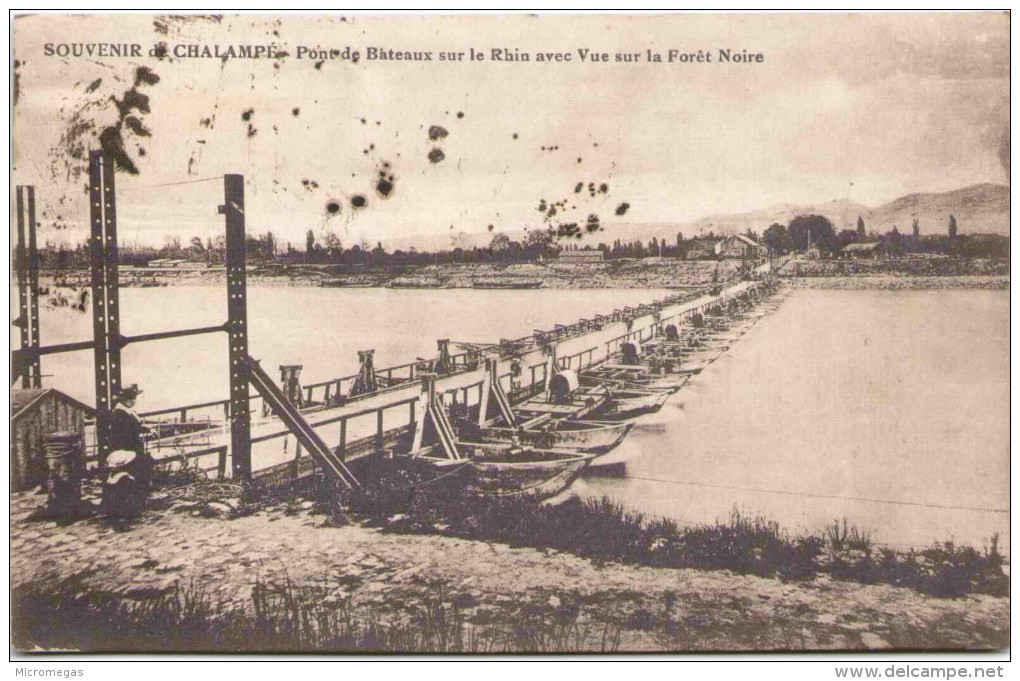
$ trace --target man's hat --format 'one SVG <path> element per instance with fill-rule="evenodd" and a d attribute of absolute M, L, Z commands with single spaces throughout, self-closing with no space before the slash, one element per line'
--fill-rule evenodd
<path fill-rule="evenodd" d="M 121 390 L 115 399 L 116 402 L 120 402 L 126 399 L 131 399 L 136 397 L 144 391 L 139 389 L 137 384 L 131 384 L 121 389 Z"/>

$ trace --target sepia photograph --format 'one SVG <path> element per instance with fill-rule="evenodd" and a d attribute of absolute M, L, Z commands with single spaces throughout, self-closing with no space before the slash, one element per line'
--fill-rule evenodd
<path fill-rule="evenodd" d="M 840 678 L 864 662 L 880 677 L 948 677 L 935 659 L 977 664 L 970 677 L 1001 677 L 1010 642 L 1010 12 L 873 12 L 849 13 L 85 13 L 10 13 L 10 659 L 24 667 L 59 659 L 179 659 L 183 656 L 504 656 L 716 660 L 739 654 L 828 661 Z M 880 653 L 921 655 L 910 668 Z"/>

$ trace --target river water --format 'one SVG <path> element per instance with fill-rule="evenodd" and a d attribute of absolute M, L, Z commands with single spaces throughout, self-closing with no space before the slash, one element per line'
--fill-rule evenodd
<path fill-rule="evenodd" d="M 1000 533 L 1000 547 L 1008 548 L 1009 513 L 1009 492 L 1009 292 L 969 291 L 797 291 L 654 414 L 642 418 L 613 456 L 627 461 L 627 478 L 588 478 L 579 487 L 586 496 L 610 495 L 633 509 L 699 524 L 727 519 L 735 507 L 742 513 L 766 515 L 793 532 L 818 531 L 833 520 L 844 518 L 870 532 L 874 541 L 898 547 L 928 545 L 935 539 L 987 546 L 993 533 Z"/>
<path fill-rule="evenodd" d="M 1008 515 L 1009 499 L 1009 292 L 971 291 L 796 291 L 655 414 L 644 417 L 612 456 L 626 463 L 626 478 L 590 477 L 575 486 L 579 495 L 610 495 L 631 508 L 699 524 L 728 518 L 732 509 L 769 516 L 793 532 L 814 531 L 841 517 L 869 531 L 875 541 L 901 547 L 948 539 L 981 546 L 997 531 L 1008 551 Z M 249 291 L 250 352 L 268 369 L 287 362 L 305 365 L 302 381 L 307 384 L 356 372 L 358 349 L 375 348 L 377 368 L 435 355 L 438 337 L 487 343 L 665 297 L 667 290 L 522 291 L 343 289 L 251 287 Z M 123 353 L 123 380 L 146 390 L 137 408 L 144 411 L 222 398 L 227 395 L 225 333 L 128 346 Z M 221 323 L 227 314 L 223 287 L 171 287 L 121 290 L 122 332 L 132 334 Z M 91 351 L 43 357 L 44 383 L 89 403 L 94 401 Z M 41 335 L 46 344 L 91 338 L 91 316 L 63 308 L 43 310 Z"/>

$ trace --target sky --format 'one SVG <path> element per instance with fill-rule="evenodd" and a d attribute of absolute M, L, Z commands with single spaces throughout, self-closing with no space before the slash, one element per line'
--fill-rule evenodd
<path fill-rule="evenodd" d="M 407 241 L 424 235 L 456 246 L 463 233 L 509 232 L 597 220 L 599 229 L 584 241 L 612 241 L 614 224 L 675 223 L 784 203 L 814 203 L 843 198 L 874 206 L 911 192 L 950 190 L 982 182 L 1009 183 L 1009 17 L 1002 13 L 746 15 L 742 14 L 434 17 L 304 16 L 163 17 L 152 15 L 87 16 L 33 15 L 14 21 L 14 183 L 37 186 L 41 240 L 74 243 L 86 235 L 88 214 L 84 149 L 95 148 L 101 131 L 116 128 L 135 173 L 116 175 L 120 243 L 160 245 L 167 235 L 208 238 L 222 233 L 222 174 L 245 175 L 247 231 L 272 232 L 302 248 L 307 230 L 335 233 L 344 244 Z M 272 59 L 174 58 L 176 45 L 227 46 L 269 44 L 288 54 Z M 46 44 L 140 43 L 143 57 L 46 56 Z M 368 48 L 432 52 L 431 62 L 368 60 Z M 359 50 L 360 60 L 313 59 L 299 49 Z M 719 63 L 719 50 L 763 55 L 761 62 Z M 493 47 L 531 55 L 530 62 L 491 61 Z M 711 54 L 711 62 L 667 62 L 669 51 Z M 484 53 L 483 61 L 438 61 L 441 52 L 470 52 Z M 609 63 L 581 61 L 580 50 L 609 54 Z M 571 61 L 537 62 L 538 53 L 570 54 Z M 638 53 L 638 63 L 615 62 L 616 53 Z M 148 97 L 147 107 L 130 107 L 132 92 Z M 148 54 L 161 41 L 171 52 L 162 58 Z M 663 63 L 647 62 L 648 51 L 662 55 Z M 380 177 L 392 186 L 380 192 Z"/>

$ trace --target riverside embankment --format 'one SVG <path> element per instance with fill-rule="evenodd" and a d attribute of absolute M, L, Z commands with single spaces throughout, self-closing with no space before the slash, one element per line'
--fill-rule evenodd
<path fill-rule="evenodd" d="M 841 581 L 824 574 L 810 580 L 788 582 L 726 571 L 645 567 L 579 557 L 563 551 L 512 546 L 502 542 L 415 534 L 392 534 L 360 525 L 333 527 L 312 501 L 294 499 L 233 520 L 204 517 L 193 509 L 150 511 L 132 528 L 118 530 L 93 519 L 62 527 L 51 522 L 27 520 L 45 496 L 30 492 L 12 496 L 12 542 L 11 583 L 15 596 L 15 648 L 31 650 L 42 642 L 46 622 L 19 620 L 18 603 L 30 604 L 37 616 L 47 612 L 44 600 L 20 600 L 32 593 L 57 594 L 60 582 L 72 585 L 76 603 L 106 603 L 124 609 L 137 608 L 162 593 L 184 592 L 202 599 L 220 613 L 253 612 L 253 591 L 258 583 L 288 590 L 298 602 L 348 607 L 362 625 L 421 627 L 421 621 L 440 614 L 480 640 L 487 634 L 497 641 L 489 652 L 542 650 L 542 632 L 569 641 L 558 652 L 601 650 L 608 636 L 613 651 L 934 649 L 1003 647 L 1009 644 L 1009 598 L 975 594 L 953 599 L 928 597 L 908 588 Z M 139 629 L 126 639 L 143 648 L 169 652 L 168 641 L 146 639 Z M 35 625 L 39 640 L 23 637 Z M 215 642 L 191 640 L 200 649 Z M 94 620 L 89 629 L 102 630 Z"/>

